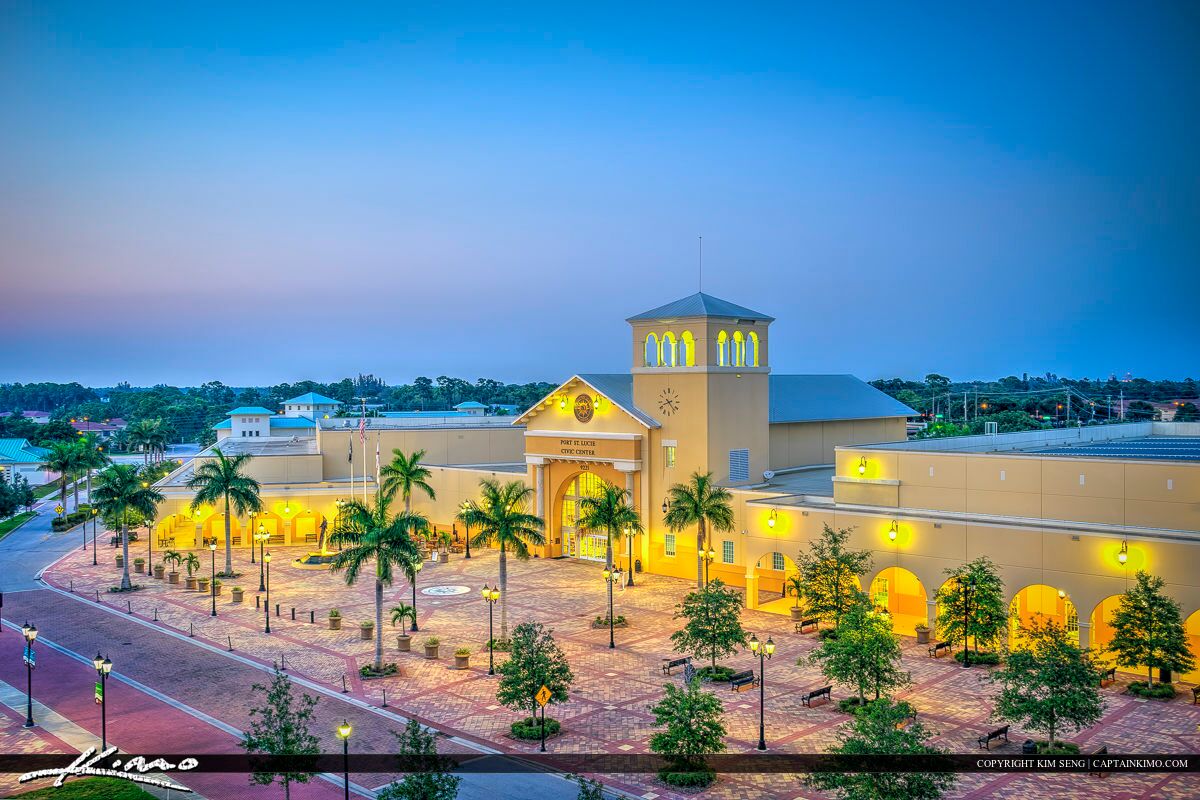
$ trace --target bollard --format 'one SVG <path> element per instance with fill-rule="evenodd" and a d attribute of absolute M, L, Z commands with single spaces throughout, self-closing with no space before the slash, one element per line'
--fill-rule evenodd
<path fill-rule="evenodd" d="M 286 658 L 286 654 L 281 654 L 281 671 L 287 671 Z"/>
<path fill-rule="evenodd" d="M 348 693 L 348 689 L 346 683 L 346 677 L 344 673 L 342 677 L 343 688 L 342 693 Z"/>
<path fill-rule="evenodd" d="M 310 623 L 314 623 L 315 625 L 315 611 L 310 610 Z"/>
<path fill-rule="evenodd" d="M 73 581 L 73 577 L 70 581 L 70 592 L 72 593 L 74 592 Z"/>
<path fill-rule="evenodd" d="M 95 594 L 96 596 L 95 598 L 97 603 L 100 603 L 100 598 L 98 590 L 95 590 Z"/>
<path fill-rule="evenodd" d="M 291 617 L 292 621 L 295 621 L 296 617 L 296 611 L 295 607 L 291 607 Z"/>
<path fill-rule="evenodd" d="M 153 621 L 157 622 L 158 621 L 157 612 L 157 607 L 154 607 L 154 610 Z"/>
<path fill-rule="evenodd" d="M 127 600 L 127 613 L 131 614 L 133 613 L 131 605 L 131 601 Z"/>
<path fill-rule="evenodd" d="M 232 645 L 231 638 L 232 637 L 227 635 L 228 649 L 229 653 L 233 651 Z"/>
<path fill-rule="evenodd" d="M 277 603 L 275 607 L 275 616 L 279 618 L 280 614 L 281 604 Z"/>
<path fill-rule="evenodd" d="M 260 609 L 261 607 L 261 599 L 262 599 L 260 595 L 256 595 L 255 597 L 256 603 L 256 609 Z"/>
<path fill-rule="evenodd" d="M 385 708 L 387 707 L 386 691 L 386 687 L 384 690 L 383 688 L 383 698 L 382 707 Z"/>
<path fill-rule="evenodd" d="M 194 627 L 193 623 L 189 623 L 189 637 L 195 638 L 194 637 Z"/>

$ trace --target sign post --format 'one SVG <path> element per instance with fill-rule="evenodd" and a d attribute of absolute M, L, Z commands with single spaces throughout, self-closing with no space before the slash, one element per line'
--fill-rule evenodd
<path fill-rule="evenodd" d="M 535 696 L 535 699 L 541 708 L 540 743 L 540 752 L 546 752 L 545 743 L 545 706 L 551 698 L 552 694 L 546 685 L 543 684 Z"/>

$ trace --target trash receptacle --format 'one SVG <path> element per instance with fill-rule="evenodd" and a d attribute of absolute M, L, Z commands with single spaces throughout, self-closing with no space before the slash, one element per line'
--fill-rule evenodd
<path fill-rule="evenodd" d="M 1027 739 L 1022 746 L 1022 754 L 1036 754 L 1037 750 L 1037 745 L 1033 740 Z"/>

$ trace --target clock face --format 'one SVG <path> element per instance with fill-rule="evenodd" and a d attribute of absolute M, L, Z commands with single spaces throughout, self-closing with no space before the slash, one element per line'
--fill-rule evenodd
<path fill-rule="evenodd" d="M 679 395 L 670 388 L 666 388 L 660 394 L 658 400 L 658 405 L 660 412 L 668 416 L 672 415 L 678 411 L 680 406 L 680 400 Z"/>

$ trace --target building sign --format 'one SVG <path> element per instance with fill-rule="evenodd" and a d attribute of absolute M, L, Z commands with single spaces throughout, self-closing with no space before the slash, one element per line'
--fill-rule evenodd
<path fill-rule="evenodd" d="M 590 421 L 594 415 L 594 405 L 591 396 L 585 393 L 582 393 L 576 396 L 574 404 L 574 415 L 577 420 L 582 423 L 586 423 Z"/>
<path fill-rule="evenodd" d="M 558 447 L 559 455 L 571 457 L 583 457 L 596 455 L 596 440 L 571 438 L 569 439 L 559 439 L 559 443 Z"/>
<path fill-rule="evenodd" d="M 526 437 L 526 454 L 567 461 L 605 462 L 620 461 L 635 461 L 640 459 L 641 443 L 639 439 L 609 438 L 601 434 L 590 436 L 540 435 L 534 432 Z"/>

